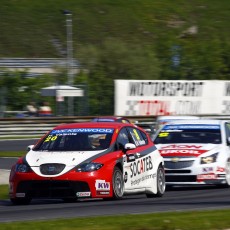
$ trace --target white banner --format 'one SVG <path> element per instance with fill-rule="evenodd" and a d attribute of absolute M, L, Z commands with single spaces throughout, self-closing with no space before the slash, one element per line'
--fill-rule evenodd
<path fill-rule="evenodd" d="M 161 80 L 115 80 L 115 115 L 121 116 L 163 115 L 205 115 L 209 114 L 218 115 L 230 115 L 230 81 L 213 80 L 199 81 L 187 81 L 183 80 L 179 81 Z"/>

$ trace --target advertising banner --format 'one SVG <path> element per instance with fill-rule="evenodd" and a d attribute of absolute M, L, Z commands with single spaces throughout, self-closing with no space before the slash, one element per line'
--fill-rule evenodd
<path fill-rule="evenodd" d="M 166 115 L 205 115 L 209 114 L 218 115 L 230 115 L 230 81 L 214 80 L 207 80 L 205 81 L 193 80 L 188 81 L 184 80 L 175 81 L 177 80 L 115 80 L 115 115 L 121 116 L 125 116 Z"/>

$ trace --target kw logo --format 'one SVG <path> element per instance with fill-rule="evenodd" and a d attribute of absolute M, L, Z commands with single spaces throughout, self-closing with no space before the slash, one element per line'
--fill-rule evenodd
<path fill-rule="evenodd" d="M 110 189 L 110 183 L 105 181 L 106 180 L 96 180 L 95 184 L 96 190 L 107 191 L 111 190 Z"/>

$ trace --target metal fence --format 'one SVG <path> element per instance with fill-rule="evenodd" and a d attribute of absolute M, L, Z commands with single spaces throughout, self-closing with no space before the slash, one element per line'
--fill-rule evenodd
<path fill-rule="evenodd" d="M 43 118 L 39 117 L 11 118 L 0 118 L 0 139 L 24 138 L 28 137 L 29 138 L 40 137 L 56 126 L 62 124 L 70 123 L 85 122 L 91 121 L 94 117 L 92 116 L 82 116 L 77 117 L 75 116 L 69 117 L 49 117 Z M 157 118 L 153 116 L 144 117 L 146 116 L 140 117 L 142 116 L 134 117 L 126 117 L 133 123 L 139 124 L 142 123 L 154 125 L 156 119 Z"/>

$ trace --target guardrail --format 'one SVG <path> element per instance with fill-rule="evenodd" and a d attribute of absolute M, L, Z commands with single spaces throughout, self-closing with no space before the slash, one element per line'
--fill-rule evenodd
<path fill-rule="evenodd" d="M 24 138 L 26 137 L 31 138 L 40 137 L 46 133 L 54 127 L 61 124 L 72 123 L 84 122 L 91 121 L 96 116 L 71 116 L 67 117 L 33 117 L 11 118 L 0 118 L 0 139 Z M 142 127 L 154 126 L 156 122 L 157 116 L 125 116 L 133 123 L 138 124 Z M 230 116 L 222 115 L 198 115 L 203 119 L 207 119 L 209 118 L 214 119 L 221 119 L 230 120 Z"/>
<path fill-rule="evenodd" d="M 0 139 L 23 138 L 27 137 L 30 138 L 40 137 L 46 133 L 54 127 L 61 124 L 70 123 L 74 123 L 91 121 L 96 116 L 91 116 L 77 117 L 74 116 L 70 117 L 34 117 L 12 118 L 0 118 Z M 157 117 L 151 116 L 145 116 L 141 117 L 132 116 L 128 117 L 125 118 L 127 118 L 133 123 L 147 123 L 152 124 L 154 125 L 156 118 Z"/>

